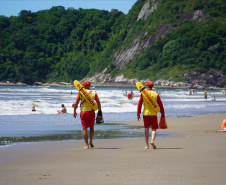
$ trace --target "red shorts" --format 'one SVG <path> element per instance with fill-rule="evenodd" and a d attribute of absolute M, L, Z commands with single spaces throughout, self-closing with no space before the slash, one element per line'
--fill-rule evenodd
<path fill-rule="evenodd" d="M 158 129 L 158 121 L 157 116 L 147 116 L 143 115 L 144 128 L 149 128 L 151 126 L 152 129 Z"/>
<path fill-rule="evenodd" d="M 93 111 L 82 111 L 80 114 L 81 124 L 82 122 L 82 128 L 84 129 L 90 127 L 90 128 L 94 128 L 95 116 L 95 112 Z"/>

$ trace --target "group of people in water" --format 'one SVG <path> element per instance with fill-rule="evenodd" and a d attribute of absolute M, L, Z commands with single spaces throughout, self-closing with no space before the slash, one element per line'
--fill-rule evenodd
<path fill-rule="evenodd" d="M 196 93 L 198 92 L 194 89 L 190 89 L 189 94 L 190 95 L 198 94 Z M 204 93 L 204 99 L 207 100 L 208 99 L 208 95 L 206 90 Z M 212 101 L 216 101 L 216 97 L 214 96 L 212 99 Z M 224 95 L 226 90 L 223 92 Z M 212 92 L 209 92 L 209 96 L 211 93 Z"/>
<path fill-rule="evenodd" d="M 194 89 L 190 89 L 189 94 L 189 95 L 193 95 L 197 94 L 197 91 Z M 204 95 L 204 99 L 207 100 L 207 92 L 205 90 Z M 213 97 L 212 101 L 216 101 L 216 97 L 214 95 L 214 99 Z M 210 92 L 209 93 L 210 95 Z"/>
<path fill-rule="evenodd" d="M 61 107 L 62 109 L 61 110 L 57 110 L 57 114 L 66 114 L 67 112 L 67 110 L 64 104 L 62 104 Z M 32 111 L 36 111 L 35 106 L 33 106 L 32 109 Z"/>
<path fill-rule="evenodd" d="M 197 94 L 197 91 L 194 89 L 190 89 L 189 95 L 196 94 Z"/>
<path fill-rule="evenodd" d="M 207 92 L 205 90 L 204 95 L 204 99 L 207 100 Z M 216 97 L 214 96 L 212 100 L 212 101 L 216 101 Z M 210 95 L 210 92 L 209 93 Z"/>

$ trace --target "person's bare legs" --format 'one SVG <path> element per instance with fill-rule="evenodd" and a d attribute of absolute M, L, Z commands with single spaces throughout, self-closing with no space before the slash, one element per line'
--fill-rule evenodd
<path fill-rule="evenodd" d="M 152 135 L 151 144 L 154 150 L 155 148 L 156 150 L 156 145 L 154 143 L 156 135 L 156 129 L 152 129 Z"/>
<path fill-rule="evenodd" d="M 88 141 L 88 137 L 87 128 L 86 128 L 84 129 L 83 130 L 83 135 L 86 145 L 87 146 L 83 147 L 88 149 L 89 147 Z"/>
<path fill-rule="evenodd" d="M 93 142 L 94 132 L 94 128 L 90 128 L 90 143 L 89 143 L 92 148 L 94 147 Z"/>
<path fill-rule="evenodd" d="M 148 144 L 149 140 L 149 128 L 145 128 L 145 139 L 146 145 L 145 149 L 149 149 L 149 142 Z"/>

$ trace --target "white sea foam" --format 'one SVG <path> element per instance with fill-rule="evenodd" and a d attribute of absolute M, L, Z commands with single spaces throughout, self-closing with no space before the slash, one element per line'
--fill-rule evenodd
<path fill-rule="evenodd" d="M 68 113 L 73 114 L 72 102 L 73 104 L 76 99 L 78 92 L 75 88 L 71 88 L 43 87 L 22 87 L 10 86 L 8 87 L 0 87 L 0 115 L 18 115 L 41 114 L 56 114 L 57 110 L 61 109 L 61 104 L 64 104 L 67 109 Z M 203 109 L 206 107 L 212 106 L 216 109 L 224 108 L 226 100 L 223 95 L 222 91 L 217 90 L 213 91 L 208 95 L 208 99 L 204 101 L 204 91 L 198 91 L 197 94 L 192 95 L 188 95 L 189 91 L 187 90 L 158 89 L 159 92 L 166 111 L 172 109 L 179 109 L 183 110 L 191 108 L 197 109 Z M 134 88 L 133 91 L 134 95 L 132 100 L 128 100 L 125 91 L 129 92 L 129 89 L 111 88 L 91 88 L 98 93 L 100 100 L 103 112 L 107 113 L 122 112 L 136 112 L 137 108 L 137 104 L 139 100 L 140 94 L 138 90 Z M 31 110 L 34 105 L 37 111 L 33 112 Z M 216 96 L 217 101 L 212 101 L 213 96 Z M 80 107 L 77 110 L 78 114 L 80 111 Z"/>
<path fill-rule="evenodd" d="M 190 108 L 195 109 L 204 108 L 205 106 L 206 105 L 198 104 L 169 104 L 165 106 L 165 108 L 174 109 L 192 109 Z"/>

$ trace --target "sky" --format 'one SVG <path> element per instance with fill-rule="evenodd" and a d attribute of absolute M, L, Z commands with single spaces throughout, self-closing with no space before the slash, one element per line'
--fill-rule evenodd
<path fill-rule="evenodd" d="M 0 0 L 0 15 L 3 15 L 7 17 L 12 16 L 18 16 L 21 10 L 31 10 L 31 12 L 36 12 L 41 10 L 45 10 L 49 9 L 54 6 L 62 6 L 66 8 L 66 9 L 71 7 L 75 9 L 83 8 L 84 9 L 88 9 L 92 8 L 102 10 L 106 10 L 110 11 L 113 9 L 117 9 L 125 14 L 127 14 L 129 10 L 130 10 L 137 0 Z"/>

